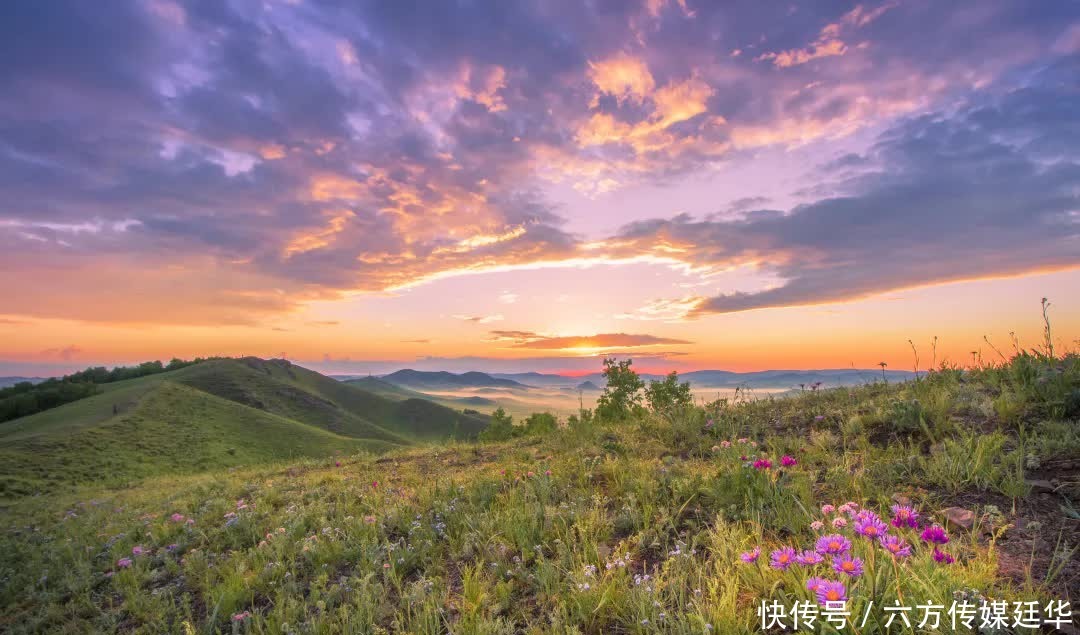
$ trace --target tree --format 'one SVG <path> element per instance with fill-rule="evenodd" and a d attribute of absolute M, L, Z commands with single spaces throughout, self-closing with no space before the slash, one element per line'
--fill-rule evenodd
<path fill-rule="evenodd" d="M 679 383 L 677 372 L 673 371 L 662 381 L 651 381 L 645 391 L 645 398 L 651 409 L 657 414 L 670 419 L 692 406 L 693 401 L 689 382 Z"/>
<path fill-rule="evenodd" d="M 553 414 L 544 412 L 546 413 L 534 413 L 527 418 L 524 423 L 524 435 L 535 435 L 542 434 L 556 430 L 558 426 L 557 420 Z"/>
<path fill-rule="evenodd" d="M 631 359 L 620 362 L 613 358 L 605 358 L 603 375 L 607 382 L 604 391 L 598 401 L 596 411 L 599 418 L 609 420 L 620 420 L 641 412 L 641 391 L 644 387 L 644 383 L 631 367 L 632 363 Z"/>
<path fill-rule="evenodd" d="M 511 439 L 515 434 L 516 430 L 513 424 L 512 416 L 507 414 L 504 409 L 501 407 L 492 413 L 489 425 L 480 433 L 479 438 L 482 440 L 495 441 Z"/>

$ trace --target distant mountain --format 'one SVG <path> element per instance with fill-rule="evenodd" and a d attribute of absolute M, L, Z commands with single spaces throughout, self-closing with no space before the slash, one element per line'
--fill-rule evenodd
<path fill-rule="evenodd" d="M 378 378 L 383 381 L 400 386 L 425 389 L 448 390 L 463 388 L 503 388 L 528 389 L 526 385 L 510 379 L 498 378 L 479 372 L 468 372 L 460 374 L 456 374 L 443 371 L 434 372 L 405 369 Z"/>
<path fill-rule="evenodd" d="M 855 385 L 881 380 L 882 376 L 880 369 L 824 369 L 820 370 L 773 370 L 746 372 L 715 370 L 692 371 L 678 374 L 680 381 L 689 381 L 695 389 L 718 388 L 733 389 L 740 386 L 753 388 L 786 389 L 798 389 L 801 385 L 808 388 L 819 381 L 821 387 L 833 387 Z M 535 386 L 576 390 L 580 384 L 593 383 L 599 389 L 606 385 L 606 381 L 601 373 L 572 376 L 568 375 L 533 373 L 518 373 L 514 374 L 492 374 L 495 378 L 508 379 Z M 911 380 L 915 375 L 912 371 L 887 371 L 884 377 L 891 382 Z M 664 379 L 662 375 L 644 373 L 639 375 L 644 382 Z"/>
<path fill-rule="evenodd" d="M 528 372 L 524 373 L 491 373 L 492 378 L 511 380 L 528 386 L 543 387 L 562 387 L 575 385 L 575 377 L 556 374 L 547 374 L 535 372 Z"/>
<path fill-rule="evenodd" d="M 577 385 L 576 388 L 583 391 L 598 391 L 602 390 L 598 385 L 591 381 L 587 380 Z"/>
<path fill-rule="evenodd" d="M 6 376 L 5 376 L 0 377 L 0 388 L 4 388 L 16 385 L 17 384 L 25 382 L 29 382 L 35 384 L 44 381 L 45 378 L 37 377 Z"/>

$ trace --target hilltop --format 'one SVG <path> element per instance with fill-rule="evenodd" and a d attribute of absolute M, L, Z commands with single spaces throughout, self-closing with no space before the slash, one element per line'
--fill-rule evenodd
<path fill-rule="evenodd" d="M 99 385 L 101 392 L 55 408 L 0 424 L 0 499 L 92 482 L 123 482 L 155 475 L 191 472 L 299 458 L 383 451 L 396 447 L 476 436 L 487 424 L 487 417 L 476 412 L 465 413 L 419 398 L 392 399 L 329 378 L 285 361 L 248 358 L 207 360 L 178 370 Z"/>
<path fill-rule="evenodd" d="M 847 601 L 851 615 L 868 615 L 859 633 L 886 633 L 884 606 L 990 602 L 1036 602 L 1041 620 L 1052 601 L 1068 601 L 1080 582 L 1080 511 L 1080 356 L 1055 359 L 1023 354 L 1000 366 L 938 370 L 916 381 L 808 391 L 784 399 L 722 400 L 704 407 L 661 400 L 624 418 L 600 420 L 585 413 L 556 427 L 537 416 L 507 441 L 395 448 L 377 457 L 365 452 L 177 476 L 165 475 L 122 489 L 98 488 L 13 501 L 0 518 L 0 630 L 7 632 L 215 632 L 606 633 L 759 633 L 759 603 L 819 602 L 807 583 L 822 578 Z M 173 394 L 170 409 L 195 397 L 205 404 L 224 400 L 159 375 L 153 379 Z M 293 373 L 303 386 L 306 373 L 275 362 L 226 363 L 270 376 Z M 132 384 L 92 398 L 140 402 Z M 226 400 L 238 412 L 277 416 Z M 153 429 L 166 443 L 189 443 Z M 870 530 L 891 537 L 885 542 L 865 537 Z M 128 429 L 142 444 L 153 436 Z M 834 570 L 849 559 L 850 574 Z"/>

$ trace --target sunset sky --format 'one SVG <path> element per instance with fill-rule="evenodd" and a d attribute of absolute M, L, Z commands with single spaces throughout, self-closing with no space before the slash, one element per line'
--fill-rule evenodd
<path fill-rule="evenodd" d="M 387 372 L 395 369 L 595 371 L 603 354 L 630 355 L 643 370 L 888 367 L 912 368 L 911 338 L 927 365 L 937 335 L 937 359 L 970 364 L 972 350 L 991 360 L 1012 350 L 1010 331 L 1027 347 L 1041 342 L 1040 298 L 1050 298 L 1056 346 L 1075 349 L 1080 335 L 1080 3 L 1065 1 L 712 2 L 680 0 L 350 2 L 308 0 L 92 2 L 8 2 L 0 6 L 0 375 L 52 375 L 92 365 L 211 355 L 281 356 L 327 372 Z"/>

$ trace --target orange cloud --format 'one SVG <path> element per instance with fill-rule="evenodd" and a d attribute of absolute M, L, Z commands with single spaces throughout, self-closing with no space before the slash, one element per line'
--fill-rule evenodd
<path fill-rule="evenodd" d="M 640 59 L 624 54 L 619 54 L 605 60 L 589 63 L 589 77 L 597 88 L 597 92 L 591 104 L 594 108 L 598 105 L 599 97 L 604 94 L 614 96 L 619 102 L 628 101 L 641 102 L 652 94 L 656 84 L 646 64 Z"/>

